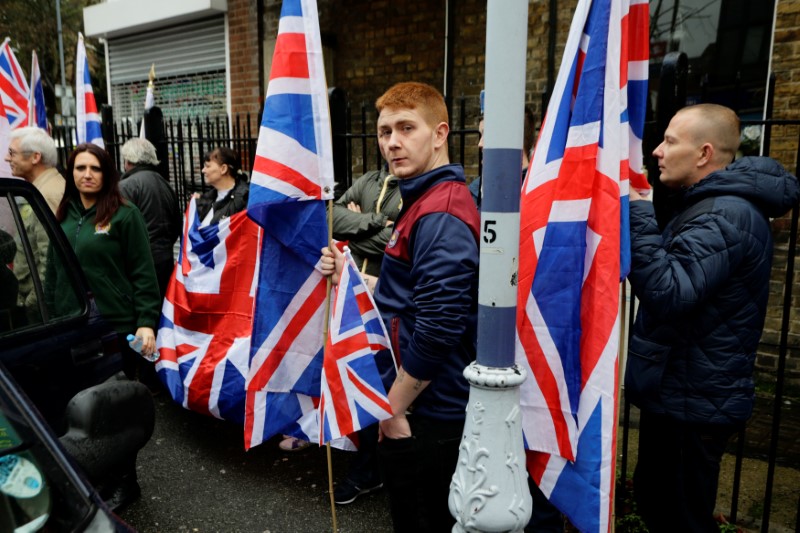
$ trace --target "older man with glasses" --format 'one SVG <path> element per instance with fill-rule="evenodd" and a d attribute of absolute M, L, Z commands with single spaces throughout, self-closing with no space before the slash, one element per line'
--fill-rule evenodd
<path fill-rule="evenodd" d="M 34 127 L 24 127 L 11 132 L 8 152 L 4 159 L 9 163 L 13 176 L 20 177 L 33 184 L 41 192 L 54 214 L 63 196 L 65 188 L 65 180 L 55 167 L 57 163 L 57 153 L 55 143 L 45 130 Z"/>
<path fill-rule="evenodd" d="M 11 132 L 8 152 L 4 158 L 11 168 L 12 175 L 29 181 L 43 196 L 54 214 L 65 192 L 65 180 L 55 167 L 57 160 L 57 153 L 55 143 L 45 130 L 34 127 L 24 127 Z M 17 302 L 21 319 L 28 323 L 40 323 L 42 318 L 31 272 L 36 270 L 40 279 L 44 280 L 46 269 L 48 248 L 50 240 L 44 227 L 26 201 L 19 198 L 18 202 L 23 225 L 33 248 L 33 257 L 27 257 L 23 246 L 19 245 L 13 263 L 13 271 L 18 281 L 19 287 Z"/>

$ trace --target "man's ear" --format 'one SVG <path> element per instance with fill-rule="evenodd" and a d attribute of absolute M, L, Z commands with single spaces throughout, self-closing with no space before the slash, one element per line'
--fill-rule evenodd
<path fill-rule="evenodd" d="M 42 154 L 38 152 L 33 152 L 31 155 L 31 161 L 33 165 L 38 165 L 42 160 Z"/>
<path fill-rule="evenodd" d="M 704 143 L 700 148 L 700 155 L 696 165 L 698 167 L 704 166 L 713 161 L 715 153 L 714 146 L 710 143 Z"/>
<path fill-rule="evenodd" d="M 445 122 L 440 122 L 435 129 L 435 134 L 434 147 L 438 148 L 446 143 L 449 132 L 449 125 Z"/>

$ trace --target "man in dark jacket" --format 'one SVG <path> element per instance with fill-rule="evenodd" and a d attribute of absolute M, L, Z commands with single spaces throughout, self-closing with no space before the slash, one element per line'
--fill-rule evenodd
<path fill-rule="evenodd" d="M 146 139 L 134 138 L 127 141 L 120 150 L 126 169 L 119 186 L 121 194 L 139 208 L 146 222 L 151 250 L 156 271 L 161 298 L 163 301 L 174 264 L 173 246 L 181 231 L 182 219 L 175 193 L 164 178 L 158 172 L 156 166 L 159 162 L 157 158 L 155 147 Z"/>
<path fill-rule="evenodd" d="M 384 485 L 388 492 L 395 531 L 435 532 L 450 531 L 455 521 L 448 511 L 449 486 L 457 463 L 469 391 L 463 370 L 475 358 L 477 309 L 479 216 L 466 186 L 462 167 L 448 163 L 447 140 L 449 131 L 447 111 L 442 94 L 428 85 L 413 82 L 396 84 L 377 100 L 379 146 L 392 174 L 398 178 L 403 206 L 387 246 L 375 292 L 375 301 L 391 338 L 393 348 L 400 366 L 387 394 L 395 416 L 380 423 L 381 439 L 378 450 Z M 333 275 L 336 252 L 324 250 L 323 271 Z M 385 363 L 387 353 L 378 353 L 378 364 Z"/>
<path fill-rule="evenodd" d="M 652 154 L 658 159 L 661 182 L 681 194 L 681 209 L 660 233 L 652 206 L 631 189 L 630 218 L 632 261 L 629 279 L 640 304 L 629 348 L 625 382 L 626 396 L 641 409 L 638 462 L 634 476 L 634 491 L 640 512 L 651 532 L 718 532 L 713 516 L 721 458 L 728 438 L 750 418 L 754 399 L 753 371 L 755 354 L 765 318 L 772 256 L 772 242 L 769 218 L 781 216 L 799 200 L 798 180 L 772 159 L 748 157 L 732 162 L 739 145 L 739 119 L 732 110 L 712 103 L 682 108 L 671 121 L 660 144 Z"/>
<path fill-rule="evenodd" d="M 394 222 L 399 214 L 402 204 L 397 179 L 384 169 L 368 172 L 356 180 L 353 184 L 333 205 L 333 235 L 336 240 L 349 241 L 350 252 L 358 267 L 364 272 L 376 278 L 379 274 L 385 248 L 392 234 Z"/>

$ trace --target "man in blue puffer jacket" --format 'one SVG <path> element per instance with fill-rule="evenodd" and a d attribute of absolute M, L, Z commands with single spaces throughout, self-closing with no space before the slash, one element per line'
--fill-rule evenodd
<path fill-rule="evenodd" d="M 732 162 L 739 145 L 739 119 L 731 109 L 713 104 L 702 104 L 681 109 L 671 120 L 662 142 L 652 154 L 658 159 L 661 182 L 682 194 L 681 209 L 660 233 L 652 206 L 631 189 L 630 217 L 632 261 L 629 279 L 640 304 L 629 347 L 625 384 L 626 396 L 641 409 L 639 455 L 634 477 L 634 491 L 640 512 L 651 532 L 718 532 L 713 516 L 721 458 L 728 440 L 749 418 L 754 403 L 753 366 L 766 311 L 773 247 L 769 218 L 781 216 L 797 203 L 800 192 L 797 180 L 771 158 L 748 157 Z"/>

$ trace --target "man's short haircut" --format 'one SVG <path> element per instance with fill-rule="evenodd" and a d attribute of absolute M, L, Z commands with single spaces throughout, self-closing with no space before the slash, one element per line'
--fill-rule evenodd
<path fill-rule="evenodd" d="M 384 108 L 397 109 L 418 109 L 430 127 L 436 127 L 440 122 L 449 123 L 448 111 L 441 93 L 433 87 L 427 84 L 416 82 L 403 82 L 394 85 L 378 98 L 375 105 L 379 115 Z"/>
<path fill-rule="evenodd" d="M 154 145 L 145 139 L 139 138 L 132 138 L 124 143 L 120 151 L 123 160 L 134 165 L 146 164 L 149 165 L 158 165 L 159 163 Z"/>
<path fill-rule="evenodd" d="M 740 145 L 740 120 L 736 113 L 730 108 L 718 104 L 704 103 L 681 108 L 677 113 L 691 112 L 697 114 L 700 120 L 696 121 L 695 140 L 699 143 L 709 142 L 713 145 L 719 157 L 716 162 L 726 165 L 733 161 Z"/>
<path fill-rule="evenodd" d="M 19 139 L 19 150 L 27 154 L 37 153 L 41 153 L 41 163 L 48 167 L 55 167 L 58 161 L 55 143 L 45 130 L 37 127 L 22 127 L 12 131 L 9 140 Z"/>

